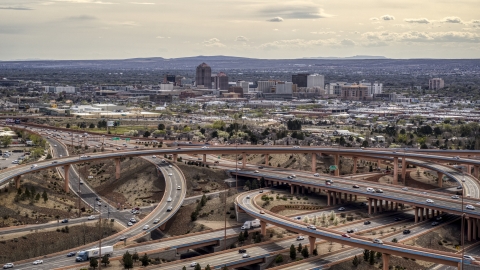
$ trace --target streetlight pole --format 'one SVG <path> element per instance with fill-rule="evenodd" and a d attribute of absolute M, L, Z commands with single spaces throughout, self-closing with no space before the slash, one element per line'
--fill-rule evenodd
<path fill-rule="evenodd" d="M 227 243 L 226 238 L 227 240 L 227 234 L 226 230 L 227 226 L 227 218 L 226 214 L 227 210 L 227 201 L 228 185 L 226 181 L 225 185 L 226 183 L 227 188 L 224 193 L 224 198 L 225 202 L 224 207 L 224 250 L 227 250 Z"/>
<path fill-rule="evenodd" d="M 461 265 L 461 269 L 463 270 L 464 261 L 463 256 L 464 258 L 464 243 L 465 239 L 464 222 L 465 217 L 464 208 L 464 193 L 465 195 L 464 188 L 464 184 L 465 176 L 463 170 L 462 168 L 462 170 L 463 178 L 461 183 L 462 189 L 461 209 L 462 213 L 461 218 L 461 244 L 462 252 Z"/>

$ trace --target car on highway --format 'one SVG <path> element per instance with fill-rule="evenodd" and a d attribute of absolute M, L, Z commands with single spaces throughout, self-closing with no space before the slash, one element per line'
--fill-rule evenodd
<path fill-rule="evenodd" d="M 80 158 L 83 158 L 81 159 L 86 158 L 88 157 L 85 155 L 81 155 Z"/>
<path fill-rule="evenodd" d="M 169 164 L 169 168 L 172 168 L 174 166 L 170 165 Z"/>
<path fill-rule="evenodd" d="M 239 249 L 238 252 L 241 253 L 246 253 L 246 249 Z"/>
<path fill-rule="evenodd" d="M 383 190 L 381 189 L 376 189 L 375 192 L 378 193 L 383 193 Z"/>
<path fill-rule="evenodd" d="M 297 236 L 296 240 L 299 241 L 304 240 L 304 237 L 302 236 Z"/>
<path fill-rule="evenodd" d="M 5 263 L 7 264 L 3 265 L 3 269 L 13 268 L 14 266 L 14 264 L 12 263 Z"/>
<path fill-rule="evenodd" d="M 393 220 L 395 221 L 402 221 L 403 219 L 398 217 Z"/>
<path fill-rule="evenodd" d="M 259 173 L 259 171 L 257 170 L 255 170 L 254 173 Z"/>
<path fill-rule="evenodd" d="M 461 158 L 458 156 L 456 156 L 451 158 L 456 159 L 457 159 L 457 160 Z"/>
<path fill-rule="evenodd" d="M 293 148 L 301 148 L 298 146 L 293 146 Z"/>
<path fill-rule="evenodd" d="M 177 148 L 175 149 L 177 150 L 181 150 L 181 148 L 179 147 Z"/>
<path fill-rule="evenodd" d="M 347 229 L 347 233 L 354 233 L 354 230 L 353 229 L 349 229 L 348 231 Z"/>
<path fill-rule="evenodd" d="M 352 237 L 348 234 L 342 234 L 341 236 L 343 237 L 350 238 Z"/>
<path fill-rule="evenodd" d="M 454 195 L 450 197 L 453 199 L 459 199 L 460 197 L 458 195 Z"/>
<path fill-rule="evenodd" d="M 316 227 L 314 225 L 310 225 L 308 226 L 307 227 L 307 228 L 312 230 L 316 230 Z"/>
<path fill-rule="evenodd" d="M 318 173 L 316 173 L 312 176 L 319 177 L 321 175 Z"/>
<path fill-rule="evenodd" d="M 190 267 L 194 267 L 199 263 L 194 262 L 193 261 L 190 265 Z"/>
<path fill-rule="evenodd" d="M 128 221 L 127 226 L 133 226 L 133 223 L 131 222 L 129 222 Z"/>
<path fill-rule="evenodd" d="M 173 207 L 171 206 L 170 205 L 167 209 L 167 213 L 168 212 L 172 211 Z"/>
<path fill-rule="evenodd" d="M 435 221 L 431 223 L 431 226 L 436 226 L 440 223 L 436 221 Z"/>
<path fill-rule="evenodd" d="M 462 188 L 462 186 L 457 186 L 457 189 L 461 190 Z"/>
<path fill-rule="evenodd" d="M 367 186 L 366 191 L 369 192 L 374 193 L 375 191 L 375 189 L 368 187 Z"/>
<path fill-rule="evenodd" d="M 475 210 L 475 207 L 472 205 L 468 204 L 467 206 L 466 204 L 466 209 L 471 210 Z"/>
<path fill-rule="evenodd" d="M 153 223 L 154 224 L 155 224 L 159 223 L 160 219 L 159 220 L 158 218 L 154 220 Z"/>
<path fill-rule="evenodd" d="M 366 221 L 365 220 L 364 225 L 370 225 L 371 223 L 371 221 Z"/>
<path fill-rule="evenodd" d="M 260 190 L 259 193 L 263 193 L 263 190 Z"/>
<path fill-rule="evenodd" d="M 149 229 L 149 225 L 145 225 L 143 228 L 143 230 L 148 230 Z"/>
<path fill-rule="evenodd" d="M 72 257 L 76 255 L 76 252 L 69 252 L 67 255 L 67 257 Z"/>
<path fill-rule="evenodd" d="M 43 264 L 43 260 L 35 260 L 33 263 L 33 265 Z"/>
<path fill-rule="evenodd" d="M 31 169 L 33 169 L 37 167 L 38 165 L 37 164 L 33 164 L 31 167 Z"/>
<path fill-rule="evenodd" d="M 345 207 L 342 207 L 338 208 L 338 211 L 344 211 L 347 209 Z"/>
<path fill-rule="evenodd" d="M 121 150 L 121 148 L 120 147 L 116 147 L 116 150 Z"/>
<path fill-rule="evenodd" d="M 173 173 L 168 173 L 169 176 L 173 176 Z"/>
<path fill-rule="evenodd" d="M 81 179 L 79 183 L 81 185 L 83 185 L 84 183 Z"/>
<path fill-rule="evenodd" d="M 14 160 L 13 162 L 12 160 L 12 164 L 19 164 L 19 161 L 18 160 Z"/>
<path fill-rule="evenodd" d="M 404 229 L 406 230 L 403 230 L 403 234 L 409 234 L 412 232 L 408 229 Z"/>
<path fill-rule="evenodd" d="M 375 239 L 374 238 L 373 243 L 379 244 L 383 244 L 383 241 L 380 239 Z"/>
<path fill-rule="evenodd" d="M 172 200 L 172 198 L 170 196 L 167 200 L 167 202 L 171 202 Z"/>
<path fill-rule="evenodd" d="M 95 218 L 95 216 L 93 215 L 91 215 L 86 218 L 89 220 L 94 220 Z"/>
<path fill-rule="evenodd" d="M 242 255 L 242 258 L 249 258 L 250 256 L 250 255 L 246 253 Z"/>
<path fill-rule="evenodd" d="M 153 155 L 152 158 L 156 158 L 156 155 Z"/>
<path fill-rule="evenodd" d="M 62 223 L 68 223 L 68 219 L 65 219 L 60 222 Z"/>
<path fill-rule="evenodd" d="M 301 220 L 301 216 L 297 216 L 292 219 L 296 220 Z"/>
<path fill-rule="evenodd" d="M 403 187 L 402 190 L 407 191 L 409 190 L 408 187 Z"/>
<path fill-rule="evenodd" d="M 357 185 L 353 185 L 352 188 L 359 188 L 359 186 Z"/>
<path fill-rule="evenodd" d="M 467 260 L 475 261 L 475 258 L 469 255 L 463 255 L 463 258 Z"/>
<path fill-rule="evenodd" d="M 99 201 L 97 201 L 97 205 L 100 206 L 103 204 Z"/>
<path fill-rule="evenodd" d="M 431 199 L 426 199 L 426 202 L 429 203 L 433 203 L 435 202 Z"/>
<path fill-rule="evenodd" d="M 264 214 L 266 213 L 262 210 L 260 210 L 260 214 Z"/>
<path fill-rule="evenodd" d="M 57 161 L 53 161 L 52 164 L 57 164 L 59 162 Z"/>
<path fill-rule="evenodd" d="M 127 237 L 125 236 L 121 236 L 119 239 L 119 241 L 123 241 L 127 239 Z"/>
<path fill-rule="evenodd" d="M 437 219 L 435 220 L 439 221 L 443 219 L 443 217 L 441 216 L 439 216 L 435 218 Z"/>

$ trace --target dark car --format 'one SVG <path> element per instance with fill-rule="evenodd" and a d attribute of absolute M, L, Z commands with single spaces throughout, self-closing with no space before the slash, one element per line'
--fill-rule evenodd
<path fill-rule="evenodd" d="M 372 223 L 370 221 L 366 221 L 365 220 L 364 225 L 368 225 Z"/>
<path fill-rule="evenodd" d="M 403 219 L 398 217 L 394 219 L 396 220 L 394 221 L 401 221 Z"/>
<path fill-rule="evenodd" d="M 67 257 L 72 257 L 76 255 L 76 252 L 69 252 L 67 255 Z"/>
<path fill-rule="evenodd" d="M 347 233 L 354 233 L 354 230 L 352 229 L 348 230 L 347 229 Z"/>
<path fill-rule="evenodd" d="M 261 169 L 265 168 L 262 166 L 257 167 L 260 169 Z"/>
<path fill-rule="evenodd" d="M 241 253 L 246 253 L 246 249 L 239 249 L 238 252 Z"/>
<path fill-rule="evenodd" d="M 355 188 L 359 188 L 359 186 L 358 185 L 354 185 L 351 187 Z"/>
<path fill-rule="evenodd" d="M 411 232 L 411 231 L 407 229 L 403 231 L 403 234 L 410 234 Z"/>
<path fill-rule="evenodd" d="M 68 223 L 68 219 L 65 219 L 60 222 L 62 223 Z"/>

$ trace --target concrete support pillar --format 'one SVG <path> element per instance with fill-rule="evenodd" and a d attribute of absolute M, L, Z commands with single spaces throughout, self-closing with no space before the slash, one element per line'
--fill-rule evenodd
<path fill-rule="evenodd" d="M 245 169 L 246 167 L 247 160 L 246 157 L 246 153 L 242 153 L 242 168 Z"/>
<path fill-rule="evenodd" d="M 316 238 L 311 236 L 309 236 L 309 254 L 312 255 L 315 248 L 315 244 Z"/>
<path fill-rule="evenodd" d="M 17 177 L 14 177 L 15 184 L 17 191 L 20 187 L 20 182 L 21 176 L 16 176 Z"/>
<path fill-rule="evenodd" d="M 472 173 L 471 166 L 473 165 L 467 165 L 467 173 L 471 174 Z"/>
<path fill-rule="evenodd" d="M 381 160 L 379 158 L 377 161 L 377 167 L 380 167 L 381 164 Z"/>
<path fill-rule="evenodd" d="M 261 234 L 265 236 L 266 234 L 266 225 L 267 223 L 263 221 L 260 221 L 261 227 Z"/>
<path fill-rule="evenodd" d="M 443 178 L 444 174 L 439 172 L 437 172 L 438 181 L 438 185 L 440 188 L 443 187 Z"/>
<path fill-rule="evenodd" d="M 207 155 L 205 154 L 203 154 L 203 163 L 206 163 L 207 159 Z"/>
<path fill-rule="evenodd" d="M 414 206 L 415 218 L 415 223 L 418 223 L 419 219 L 419 207 Z"/>
<path fill-rule="evenodd" d="M 167 223 L 166 222 L 160 226 L 159 228 L 162 232 L 163 231 L 166 229 L 166 225 Z"/>
<path fill-rule="evenodd" d="M 300 186 L 296 186 L 296 194 L 299 195 L 300 193 L 300 189 L 301 187 Z"/>
<path fill-rule="evenodd" d="M 357 195 L 354 195 L 354 201 L 357 201 Z"/>
<path fill-rule="evenodd" d="M 349 194 L 349 201 L 352 202 L 352 199 L 353 195 L 351 194 Z"/>
<path fill-rule="evenodd" d="M 398 157 L 394 157 L 393 166 L 394 164 L 393 179 L 393 184 L 397 185 L 398 183 Z"/>
<path fill-rule="evenodd" d="M 265 166 L 268 166 L 269 164 L 269 154 L 266 154 L 264 155 L 265 159 Z"/>
<path fill-rule="evenodd" d="M 357 157 L 353 157 L 353 170 L 352 174 L 356 174 L 357 170 L 357 163 L 358 159 Z"/>
<path fill-rule="evenodd" d="M 174 163 L 176 163 L 178 158 L 178 154 L 173 154 L 172 157 Z"/>
<path fill-rule="evenodd" d="M 377 199 L 374 199 L 374 214 L 377 213 L 378 201 Z"/>
<path fill-rule="evenodd" d="M 295 194 L 294 193 L 294 185 L 290 185 L 291 189 L 291 195 Z"/>
<path fill-rule="evenodd" d="M 301 193 L 304 194 L 305 194 L 305 188 L 303 185 L 301 188 Z"/>
<path fill-rule="evenodd" d="M 120 158 L 116 158 L 115 160 L 116 172 L 115 177 L 116 175 L 116 180 L 120 180 L 119 179 L 121 175 L 121 162 Z"/>
<path fill-rule="evenodd" d="M 383 210 L 383 200 L 379 200 L 379 204 L 378 202 L 379 206 L 378 212 L 381 213 Z"/>
<path fill-rule="evenodd" d="M 316 157 L 316 153 L 312 153 L 311 155 L 312 161 L 311 165 L 311 169 L 313 173 L 316 173 L 316 164 L 317 162 Z"/>
<path fill-rule="evenodd" d="M 69 170 L 71 166 L 72 165 L 64 165 L 64 190 L 67 194 L 69 191 Z"/>
<path fill-rule="evenodd" d="M 370 198 L 368 198 L 368 214 L 371 215 L 372 213 L 372 199 Z"/>
<path fill-rule="evenodd" d="M 474 219 L 472 221 L 472 236 L 473 240 L 477 240 L 477 221 L 478 220 Z"/>
<path fill-rule="evenodd" d="M 337 176 L 339 176 L 339 156 L 338 154 L 334 156 L 335 164 L 337 166 L 337 170 L 334 171 L 334 175 Z"/>
<path fill-rule="evenodd" d="M 480 237 L 480 221 L 479 219 L 475 219 L 476 224 L 477 236 Z"/>
<path fill-rule="evenodd" d="M 421 210 L 421 221 L 422 221 L 426 220 L 425 215 L 425 211 L 426 209 L 425 208 L 421 208 L 420 212 Z"/>
<path fill-rule="evenodd" d="M 325 192 L 327 193 L 327 206 L 330 206 L 331 204 L 331 192 L 329 191 Z"/>
<path fill-rule="evenodd" d="M 398 211 L 398 204 L 396 201 L 394 204 L 394 210 L 397 211 Z"/>
<path fill-rule="evenodd" d="M 429 219 L 430 217 L 430 209 L 427 208 L 425 209 L 426 213 L 426 219 Z"/>
<path fill-rule="evenodd" d="M 474 172 L 473 173 L 474 177 L 478 179 L 479 177 L 479 166 L 474 166 Z"/>
<path fill-rule="evenodd" d="M 467 225 L 467 241 L 472 241 L 472 218 L 466 217 Z"/>
<path fill-rule="evenodd" d="M 382 260 L 383 270 L 389 270 L 389 266 L 390 254 L 382 253 Z"/>
<path fill-rule="evenodd" d="M 332 192 L 333 197 L 332 195 L 333 199 L 333 206 L 335 206 L 337 202 L 337 192 L 333 191 Z"/>
<path fill-rule="evenodd" d="M 407 169 L 406 159 L 404 156 L 402 159 L 402 179 L 405 184 L 406 174 L 406 167 Z"/>

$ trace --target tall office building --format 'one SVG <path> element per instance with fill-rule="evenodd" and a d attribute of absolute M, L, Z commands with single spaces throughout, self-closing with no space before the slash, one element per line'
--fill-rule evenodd
<path fill-rule="evenodd" d="M 308 79 L 307 79 L 310 74 L 306 73 L 302 73 L 300 74 L 296 74 L 292 75 L 292 83 L 297 85 L 297 87 L 307 87 L 307 83 Z"/>
<path fill-rule="evenodd" d="M 305 86 L 309 88 L 312 87 L 319 87 L 323 89 L 324 89 L 325 85 L 324 84 L 324 76 L 322 75 L 317 74 L 307 75 L 307 86 Z"/>
<path fill-rule="evenodd" d="M 277 84 L 275 80 L 269 80 L 267 81 L 257 81 L 257 91 L 263 93 L 270 93 L 271 91 L 271 87 Z"/>
<path fill-rule="evenodd" d="M 248 93 L 249 91 L 249 82 L 245 81 L 237 81 L 236 84 L 237 87 L 242 87 L 243 91 L 243 93 Z"/>
<path fill-rule="evenodd" d="M 434 78 L 429 80 L 429 89 L 432 90 L 436 90 L 444 88 L 444 80 L 440 78 Z"/>
<path fill-rule="evenodd" d="M 361 83 L 360 81 L 360 85 L 365 86 L 368 88 L 368 94 L 371 98 L 374 94 L 381 94 L 383 91 L 383 84 L 378 82 L 377 81 L 373 83 L 367 82 L 362 81 Z"/>
<path fill-rule="evenodd" d="M 219 90 L 229 90 L 228 77 L 224 72 L 219 72 L 219 73 L 213 76 L 212 77 L 213 88 Z"/>
<path fill-rule="evenodd" d="M 171 75 L 167 74 L 164 76 L 163 83 L 175 83 L 176 76 L 175 75 Z"/>
<path fill-rule="evenodd" d="M 207 63 L 201 63 L 196 69 L 196 80 L 195 82 L 197 87 L 203 86 L 205 88 L 211 89 L 212 85 L 211 67 L 206 64 Z"/>

